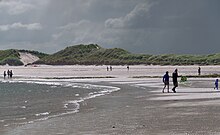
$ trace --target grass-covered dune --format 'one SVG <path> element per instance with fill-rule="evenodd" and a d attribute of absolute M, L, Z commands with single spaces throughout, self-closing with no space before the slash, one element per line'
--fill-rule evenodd
<path fill-rule="evenodd" d="M 8 49 L 10 50 L 0 50 L 0 65 L 4 65 L 8 64 L 9 65 L 13 65 L 17 66 L 19 65 L 23 65 L 23 64 L 19 59 L 19 53 L 18 51 L 13 49 Z"/>
<path fill-rule="evenodd" d="M 9 49 L 7 50 L 0 50 L 0 65 L 5 65 L 7 64 L 11 66 L 20 66 L 24 64 L 20 61 L 20 56 L 19 52 L 30 53 L 40 58 L 42 58 L 48 55 L 37 51 L 21 50 L 13 49 Z"/>
<path fill-rule="evenodd" d="M 119 48 L 110 48 L 112 49 L 103 48 L 96 44 L 91 44 L 87 45 L 77 45 L 68 47 L 62 50 L 50 55 L 43 53 L 35 51 L 25 50 L 15 50 L 17 49 L 1 50 L 0 53 L 0 65 L 4 65 L 7 64 L 17 66 L 24 64 L 20 61 L 20 56 L 19 52 L 30 53 L 40 58 L 40 60 L 36 61 L 35 64 L 61 65 L 73 65 L 77 64 L 82 65 L 133 65 L 137 64 L 156 65 L 220 65 L 220 54 L 200 55 L 188 55 L 166 54 L 159 55 L 139 54 L 133 54 L 123 49 Z"/>
<path fill-rule="evenodd" d="M 80 45 L 68 47 L 63 50 L 60 51 L 51 55 L 45 57 L 36 62 L 38 64 L 60 65 L 72 65 L 76 64 L 87 65 L 101 65 L 105 64 L 107 65 L 109 64 L 113 65 L 130 64 L 141 64 L 145 63 L 147 59 L 150 55 L 143 55 L 137 54 L 139 55 L 132 54 L 129 52 L 125 50 L 119 48 L 107 49 L 101 47 L 95 44 L 91 44 L 89 45 Z"/>
<path fill-rule="evenodd" d="M 159 55 L 137 54 L 133 54 L 123 49 L 119 48 L 115 48 L 109 49 L 103 48 L 96 44 L 92 44 L 88 45 L 80 45 L 72 46 L 65 48 L 65 49 L 51 55 L 44 57 L 35 63 L 38 64 L 61 65 L 72 65 L 76 64 L 85 65 L 123 65 L 127 64 L 130 65 L 138 64 L 155 65 L 220 65 L 220 54 L 202 55 L 185 55 L 167 54 Z"/>
<path fill-rule="evenodd" d="M 163 65 L 220 65 L 220 54 L 204 55 L 181 55 L 171 54 L 167 54 L 165 55 L 158 55 L 152 56 L 148 59 L 149 63 L 156 65 L 156 64 Z"/>

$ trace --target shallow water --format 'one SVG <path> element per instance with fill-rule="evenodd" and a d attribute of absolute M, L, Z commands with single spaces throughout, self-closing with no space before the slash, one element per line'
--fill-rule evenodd
<path fill-rule="evenodd" d="M 0 82 L 0 131 L 6 128 L 31 123 L 38 121 L 45 120 L 52 118 L 75 113 L 79 112 L 80 108 L 80 103 L 86 100 L 111 93 L 120 89 L 113 87 L 95 85 L 80 83 L 64 82 L 48 81 L 24 81 L 8 81 Z"/>

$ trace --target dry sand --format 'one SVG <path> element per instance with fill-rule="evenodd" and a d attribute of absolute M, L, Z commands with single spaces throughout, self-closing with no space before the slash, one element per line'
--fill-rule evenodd
<path fill-rule="evenodd" d="M 81 104 L 80 112 L 76 114 L 59 117 L 43 121 L 25 125 L 12 129 L 4 135 L 73 135 L 95 135 L 99 134 L 104 135 L 125 135 L 129 134 L 134 135 L 189 135 L 216 135 L 220 134 L 220 91 L 213 90 L 214 78 L 208 79 L 191 79 L 186 83 L 181 83 L 177 89 L 177 93 L 161 93 L 163 85 L 160 78 L 149 78 L 135 79 L 131 76 L 151 76 L 163 75 L 165 71 L 170 71 L 170 74 L 176 68 L 178 68 L 180 74 L 185 75 L 187 74 L 196 75 L 198 66 L 182 66 L 178 67 L 168 66 L 130 66 L 130 71 L 127 71 L 126 66 L 113 66 L 113 71 L 106 72 L 106 66 L 41 66 L 37 67 L 1 67 L 2 72 L 8 68 L 13 69 L 15 75 L 15 79 L 41 79 L 41 77 L 74 77 L 103 76 L 111 76 L 116 78 L 100 79 L 69 79 L 65 81 L 79 82 L 106 85 L 109 85 L 121 88 L 122 89 L 109 95 L 103 96 L 89 100 Z M 202 74 L 220 73 L 220 66 L 202 66 Z"/>
<path fill-rule="evenodd" d="M 29 53 L 25 53 L 19 52 L 21 62 L 23 62 L 25 66 L 26 65 L 30 63 L 32 63 L 40 59 L 36 56 Z"/>
<path fill-rule="evenodd" d="M 127 66 L 111 66 L 113 67 L 113 71 L 106 71 L 107 66 L 103 65 L 104 66 L 82 66 L 78 65 L 74 66 L 59 66 L 37 65 L 31 66 L 26 66 L 28 67 L 20 66 L 16 67 L 6 66 L 0 66 L 0 73 L 4 74 L 3 73 L 3 71 L 8 69 L 12 69 L 15 77 L 30 78 L 30 77 L 34 78 L 47 77 L 103 77 L 110 76 L 118 78 L 123 81 L 134 76 L 163 76 L 166 71 L 169 71 L 170 75 L 177 67 L 180 75 L 197 75 L 197 72 L 198 66 L 146 66 L 142 65 L 134 66 L 130 66 L 130 70 L 128 72 L 127 70 Z M 220 66 L 201 66 L 201 70 L 202 74 L 220 74 Z"/>

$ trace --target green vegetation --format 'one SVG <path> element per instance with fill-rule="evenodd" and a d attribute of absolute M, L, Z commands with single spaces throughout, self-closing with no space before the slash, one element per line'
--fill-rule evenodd
<path fill-rule="evenodd" d="M 150 63 L 154 64 L 163 65 L 216 65 L 220 64 L 220 55 L 216 54 L 212 56 L 208 55 L 179 55 L 171 54 L 168 54 L 164 55 L 155 55 L 149 58 Z M 218 57 L 215 56 L 218 55 Z"/>
<path fill-rule="evenodd" d="M 41 59 L 37 61 L 33 64 L 37 64 L 60 65 L 73 65 L 77 64 L 82 65 L 133 65 L 137 64 L 154 65 L 220 65 L 220 54 L 200 55 L 187 55 L 165 54 L 159 55 L 137 54 L 133 54 L 123 49 L 119 48 L 113 48 L 109 49 L 103 48 L 96 44 L 91 44 L 87 45 L 81 45 L 71 46 L 64 49 L 56 53 L 50 55 L 35 51 L 25 50 L 18 50 L 12 49 L 8 50 L 0 51 L 0 65 L 6 65 L 4 64 L 15 65 L 24 65 L 19 59 L 19 52 L 26 52 L 35 55 Z"/>
<path fill-rule="evenodd" d="M 119 48 L 107 49 L 101 47 L 95 44 L 92 44 L 88 45 L 80 45 L 68 47 L 54 54 L 45 57 L 34 63 L 39 64 L 59 65 L 72 65 L 76 64 L 85 65 L 123 65 L 127 64 L 131 65 L 138 64 L 147 64 L 147 59 L 152 55 L 132 54 L 125 50 Z"/>
<path fill-rule="evenodd" d="M 106 49 L 101 47 L 96 44 L 92 44 L 88 45 L 79 45 L 68 47 L 54 54 L 44 57 L 35 63 L 38 64 L 61 65 L 72 65 L 76 64 L 83 65 L 127 65 L 125 64 L 132 65 L 136 64 L 157 65 L 220 65 L 220 54 L 204 55 L 183 55 L 169 54 L 157 55 L 137 54 L 133 54 L 125 50 L 118 48 Z"/>
<path fill-rule="evenodd" d="M 42 58 L 48 55 L 46 54 L 35 51 L 23 50 L 10 49 L 8 50 L 0 50 L 0 65 L 5 65 L 7 64 L 11 66 L 20 66 L 24 64 L 20 61 L 20 56 L 19 52 L 25 52 L 30 53 L 37 56 L 37 57 Z"/>
<path fill-rule="evenodd" d="M 45 57 L 36 62 L 38 64 L 60 65 L 72 65 L 76 64 L 87 65 L 95 65 L 110 64 L 114 64 L 116 65 L 129 63 L 130 58 L 130 53 L 122 49 L 118 48 L 110 49 L 106 49 L 100 47 L 100 46 L 93 44 L 89 44 L 91 45 L 81 45 L 68 47 L 56 53 Z M 127 61 L 124 60 L 128 59 L 127 60 Z"/>
<path fill-rule="evenodd" d="M 179 81 L 183 82 L 186 82 L 187 81 L 187 77 L 185 76 L 181 76 L 181 80 Z"/>
<path fill-rule="evenodd" d="M 19 59 L 19 54 L 18 50 L 10 49 L 8 50 L 0 50 L 0 65 L 7 65 L 5 64 L 16 66 L 23 65 L 23 64 Z"/>

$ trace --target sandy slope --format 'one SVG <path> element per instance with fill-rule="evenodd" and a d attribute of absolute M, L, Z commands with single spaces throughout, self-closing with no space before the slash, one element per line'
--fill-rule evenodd
<path fill-rule="evenodd" d="M 29 53 L 25 53 L 19 52 L 20 56 L 20 59 L 24 64 L 25 65 L 29 63 L 32 63 L 40 59 L 36 56 Z"/>

